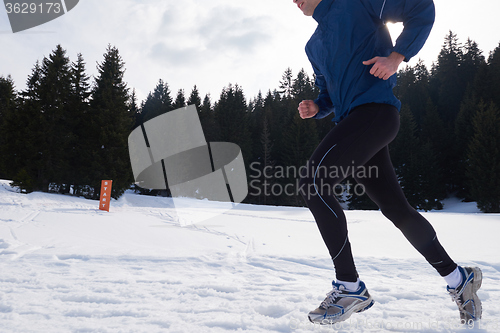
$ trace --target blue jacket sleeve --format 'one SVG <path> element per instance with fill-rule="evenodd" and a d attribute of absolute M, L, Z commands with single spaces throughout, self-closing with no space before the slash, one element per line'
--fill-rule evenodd
<path fill-rule="evenodd" d="M 313 66 L 316 77 L 315 81 L 315 85 L 321 90 L 318 96 L 314 101 L 319 107 L 319 112 L 312 118 L 317 119 L 321 119 L 325 117 L 334 112 L 334 107 L 328 92 L 327 88 L 326 81 L 323 75 Z"/>
<path fill-rule="evenodd" d="M 418 53 L 425 43 L 431 31 L 435 18 L 435 9 L 433 0 L 370 0 L 371 5 L 367 7 L 372 9 L 372 14 L 378 16 L 382 21 L 398 22 L 402 22 L 404 26 L 403 31 L 397 39 L 393 51 L 397 52 L 405 56 L 405 61 L 409 61 L 414 56 Z"/>

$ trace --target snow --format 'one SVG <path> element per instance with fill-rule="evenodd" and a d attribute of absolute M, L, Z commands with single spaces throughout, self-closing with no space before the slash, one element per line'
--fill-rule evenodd
<path fill-rule="evenodd" d="M 500 214 L 480 214 L 474 204 L 448 200 L 443 211 L 423 213 L 434 226 L 443 245 L 459 264 L 479 266 L 484 272 L 483 286 L 478 293 L 483 303 L 483 320 L 472 327 L 460 326 L 458 311 L 446 291 L 444 281 L 407 242 L 397 229 L 377 211 L 347 211 L 350 237 L 358 271 L 376 302 L 372 308 L 336 326 L 315 326 L 308 322 L 307 313 L 319 305 L 331 287 L 334 271 L 325 246 L 309 211 L 304 208 L 240 205 L 215 217 L 193 224 L 179 224 L 172 200 L 168 198 L 148 197 L 127 193 L 118 200 L 112 201 L 110 213 L 97 210 L 98 202 L 67 196 L 41 193 L 19 194 L 5 181 L 0 181 L 0 332 L 301 332 L 500 332 L 500 242 Z M 197 219 L 226 209 L 218 203 L 185 199 Z"/>

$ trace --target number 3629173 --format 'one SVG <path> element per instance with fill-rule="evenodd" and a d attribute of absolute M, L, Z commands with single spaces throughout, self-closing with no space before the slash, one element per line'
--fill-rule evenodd
<path fill-rule="evenodd" d="M 61 3 L 52 3 L 46 2 L 48 3 L 39 3 L 41 4 L 33 3 L 6 3 L 5 6 L 8 14 L 14 13 L 17 14 L 42 14 L 47 13 L 45 14 L 53 13 L 58 14 L 62 11 Z"/>

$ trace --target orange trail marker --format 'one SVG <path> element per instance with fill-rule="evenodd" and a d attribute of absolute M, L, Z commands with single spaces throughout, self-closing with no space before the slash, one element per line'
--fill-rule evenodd
<path fill-rule="evenodd" d="M 110 205 L 111 195 L 112 180 L 102 180 L 101 189 L 100 200 L 99 209 L 102 210 L 109 212 Z"/>

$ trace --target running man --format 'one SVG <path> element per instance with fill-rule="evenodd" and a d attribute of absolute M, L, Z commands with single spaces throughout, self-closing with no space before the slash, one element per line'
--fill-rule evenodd
<path fill-rule="evenodd" d="M 465 323 L 481 318 L 481 303 L 476 294 L 481 285 L 482 277 L 481 269 L 457 266 L 441 245 L 433 228 L 425 218 L 409 205 L 400 186 L 389 156 L 388 144 L 395 138 L 399 128 L 399 114 L 401 103 L 394 95 L 392 90 L 396 83 L 396 72 L 401 62 L 407 61 L 417 54 L 423 46 L 433 26 L 435 13 L 433 0 L 292 0 L 306 16 L 311 16 L 318 22 L 318 27 L 307 44 L 306 51 L 316 76 L 316 85 L 321 90 L 316 100 L 303 100 L 298 107 L 301 118 L 323 118 L 332 113 L 337 124 L 326 136 L 314 152 L 301 176 L 301 188 L 312 188 L 314 193 L 301 193 L 314 217 L 334 264 L 337 280 L 332 282 L 333 288 L 319 307 L 309 313 L 309 318 L 313 323 L 330 324 L 346 320 L 352 313 L 364 311 L 372 306 L 374 302 L 363 282 L 359 279 L 351 251 L 345 216 L 341 207 L 333 195 L 323 194 L 324 185 L 331 188 L 343 181 L 319 170 L 331 167 L 344 170 L 353 165 L 367 169 L 371 167 L 377 168 L 379 177 L 365 178 L 354 178 L 365 187 L 366 192 L 381 210 L 446 281 L 448 291 L 458 306 L 461 320 Z M 403 22 L 404 28 L 394 47 L 386 25 L 386 21 Z"/>

